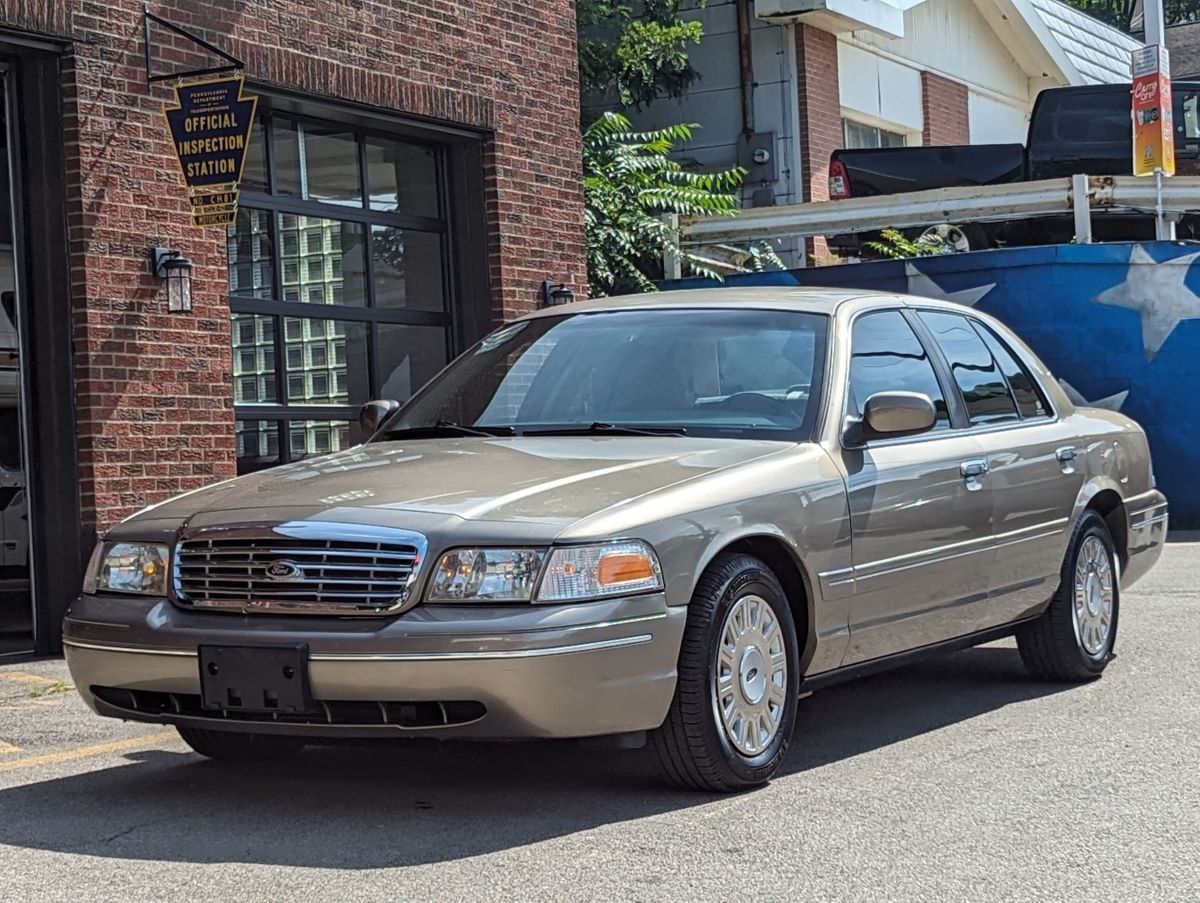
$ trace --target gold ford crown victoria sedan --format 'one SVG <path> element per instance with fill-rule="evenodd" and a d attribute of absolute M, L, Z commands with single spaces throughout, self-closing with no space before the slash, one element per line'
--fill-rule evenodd
<path fill-rule="evenodd" d="M 1167 501 L 1155 488 L 1146 437 L 1138 425 L 1120 414 L 1074 406 L 1030 350 L 995 319 L 953 304 L 894 295 L 803 289 L 719 289 L 607 299 L 547 309 L 502 327 L 460 357 L 404 406 L 376 402 L 363 409 L 371 440 L 356 448 L 222 483 L 147 509 L 110 530 L 94 553 L 83 594 L 66 617 L 64 645 L 75 683 L 92 709 L 110 717 L 173 724 L 196 751 L 219 759 L 263 759 L 344 737 L 611 738 L 621 747 L 647 746 L 671 782 L 705 790 L 738 790 L 770 779 L 792 738 L 798 702 L 807 691 L 923 656 L 1015 634 L 1022 659 L 1036 676 L 1065 682 L 1096 679 L 1113 656 L 1122 590 L 1158 559 L 1167 529 Z"/>

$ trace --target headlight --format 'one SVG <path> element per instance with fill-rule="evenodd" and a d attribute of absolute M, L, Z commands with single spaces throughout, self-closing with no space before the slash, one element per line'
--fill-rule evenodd
<path fill-rule="evenodd" d="M 117 542 L 101 544 L 93 554 L 84 585 L 84 593 L 109 592 L 166 595 L 169 552 L 167 545 Z"/>
<path fill-rule="evenodd" d="M 426 598 L 427 602 L 442 603 L 467 602 L 529 602 L 542 565 L 545 552 L 535 549 L 511 549 L 466 548 L 449 551 L 441 556 L 434 571 Z"/>
<path fill-rule="evenodd" d="M 552 551 L 537 597 L 538 602 L 572 601 L 659 590 L 663 589 L 661 570 L 655 554 L 649 545 L 640 541 L 623 541 L 597 545 L 557 548 Z"/>

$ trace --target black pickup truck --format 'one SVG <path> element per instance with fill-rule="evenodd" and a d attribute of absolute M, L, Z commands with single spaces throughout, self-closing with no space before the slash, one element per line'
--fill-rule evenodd
<path fill-rule="evenodd" d="M 1026 145 L 1014 144 L 843 149 L 834 152 L 829 166 L 830 199 L 898 194 L 940 187 L 990 185 L 1064 177 L 1081 173 L 1089 175 L 1128 175 L 1132 173 L 1132 123 L 1130 87 L 1127 83 L 1044 89 L 1033 106 Z M 1070 215 L 998 223 L 958 224 L 954 236 L 957 251 L 1005 244 L 1022 245 L 1070 242 L 1074 231 Z M 1200 82 L 1174 81 L 1172 90 L 1177 175 L 1200 175 Z M 1095 218 L 1093 230 L 1096 240 L 1140 240 L 1154 237 L 1153 220 L 1145 215 L 1112 214 Z M 832 251 L 855 255 L 875 234 L 833 236 L 828 240 Z M 1180 237 L 1200 229 L 1192 216 L 1180 223 Z"/>

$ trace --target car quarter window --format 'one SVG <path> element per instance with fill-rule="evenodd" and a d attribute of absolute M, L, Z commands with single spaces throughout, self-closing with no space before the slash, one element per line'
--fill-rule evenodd
<path fill-rule="evenodd" d="M 928 353 L 899 310 L 870 312 L 860 316 L 854 321 L 851 340 L 851 356 L 848 409 L 853 415 L 862 416 L 864 402 L 873 394 L 892 391 L 907 391 L 925 394 L 933 401 L 937 414 L 934 430 L 949 429 L 950 423 L 946 401 Z"/>
<path fill-rule="evenodd" d="M 918 316 L 931 332 L 946 358 L 965 403 L 971 425 L 989 424 L 1019 419 L 1017 406 L 1005 378 L 987 346 L 966 317 L 951 313 L 923 310 L 918 312 Z"/>
<path fill-rule="evenodd" d="M 996 333 L 983 323 L 972 320 L 972 324 L 983 339 L 1007 380 L 1017 403 L 1022 418 L 1042 417 L 1049 416 L 1050 408 L 1040 388 L 1028 369 L 1016 356 Z"/>

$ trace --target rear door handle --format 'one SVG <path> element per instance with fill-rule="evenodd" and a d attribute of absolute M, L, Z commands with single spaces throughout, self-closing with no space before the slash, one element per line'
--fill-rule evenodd
<path fill-rule="evenodd" d="M 1056 449 L 1055 456 L 1060 465 L 1063 474 L 1073 474 L 1075 471 L 1075 462 L 1077 455 L 1077 450 L 1075 446 L 1068 445 Z"/>

